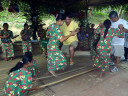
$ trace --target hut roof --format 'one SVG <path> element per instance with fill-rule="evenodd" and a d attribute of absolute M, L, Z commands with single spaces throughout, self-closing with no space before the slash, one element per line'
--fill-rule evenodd
<path fill-rule="evenodd" d="M 73 10 L 77 9 L 75 10 L 84 9 L 85 9 L 87 5 L 88 6 L 92 6 L 107 5 L 115 5 L 124 4 L 128 3 L 128 0 L 20 0 L 22 1 L 29 2 L 31 4 L 35 4 L 32 6 L 39 6 L 50 7 L 54 7 L 66 9 L 75 9 Z"/>
<path fill-rule="evenodd" d="M 128 3 L 128 0 L 36 0 L 40 3 L 48 3 L 46 4 L 50 3 L 48 4 L 55 2 L 57 2 L 57 4 L 61 4 L 66 5 L 77 3 L 82 2 L 82 1 L 86 3 L 86 1 L 88 5 L 91 6 L 99 5 L 108 4 L 123 4 Z M 27 1 L 36 1 L 34 0 L 24 0 Z"/>

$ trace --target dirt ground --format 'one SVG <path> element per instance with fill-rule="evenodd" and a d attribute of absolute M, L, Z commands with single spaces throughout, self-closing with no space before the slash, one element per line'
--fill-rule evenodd
<path fill-rule="evenodd" d="M 44 88 L 41 89 L 37 91 L 34 91 L 30 92 L 29 96 L 128 96 L 128 90 L 127 92 L 128 86 L 128 75 L 127 77 L 128 71 L 128 63 L 126 62 L 121 62 L 119 67 L 119 71 L 117 72 L 111 73 L 113 72 L 108 72 L 107 75 L 101 78 L 99 78 L 99 73 L 100 71 L 98 69 L 85 74 L 79 76 L 51 86 Z M 70 76 L 86 71 L 92 68 L 91 66 L 92 64 L 89 54 L 89 52 L 81 51 L 83 52 L 78 51 L 80 52 L 76 52 L 75 59 L 74 57 L 75 63 L 76 64 L 72 66 L 67 68 L 66 71 L 58 71 L 57 74 L 67 73 L 54 78 L 56 77 L 51 77 L 51 75 L 48 75 L 48 77 L 45 73 L 47 69 L 46 66 L 46 58 L 45 58 L 40 55 L 38 55 L 34 56 L 34 60 L 35 58 L 38 62 L 38 67 L 40 71 L 40 75 L 39 78 L 41 78 L 41 77 L 43 78 L 34 82 L 33 81 L 33 85 L 43 85 L 43 83 L 45 84 L 59 80 L 63 79 Z M 21 58 L 18 58 L 12 61 L 0 61 L 0 96 L 4 96 L 3 93 L 3 86 L 5 82 L 7 77 L 7 73 L 11 67 L 13 67 L 16 63 L 16 62 L 20 61 Z M 65 73 L 67 72 L 68 71 L 72 71 L 73 71 L 74 72 Z M 75 69 L 79 69 L 78 68 L 80 69 L 78 70 Z M 74 71 L 72 70 L 76 70 L 76 71 Z"/>

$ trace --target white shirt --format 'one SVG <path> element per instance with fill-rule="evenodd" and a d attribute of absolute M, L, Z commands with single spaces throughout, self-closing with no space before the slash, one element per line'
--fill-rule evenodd
<path fill-rule="evenodd" d="M 128 25 L 127 21 L 123 19 L 119 19 L 118 21 L 114 22 L 111 21 L 111 28 L 118 28 L 118 25 L 122 24 L 125 29 L 128 29 Z M 114 36 L 112 40 L 111 45 L 124 45 L 124 38 L 120 38 L 116 36 Z"/>

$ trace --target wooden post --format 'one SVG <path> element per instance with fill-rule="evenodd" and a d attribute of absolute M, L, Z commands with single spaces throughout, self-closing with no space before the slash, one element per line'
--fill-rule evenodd
<path fill-rule="evenodd" d="M 87 27 L 88 19 L 88 0 L 85 0 L 85 27 Z"/>

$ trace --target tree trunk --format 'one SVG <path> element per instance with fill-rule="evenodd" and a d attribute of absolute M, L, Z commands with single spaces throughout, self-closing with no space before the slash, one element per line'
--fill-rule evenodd
<path fill-rule="evenodd" d="M 122 12 L 122 4 L 119 10 L 118 15 L 120 18 L 121 16 L 121 12 L 122 14 L 121 10 Z"/>

